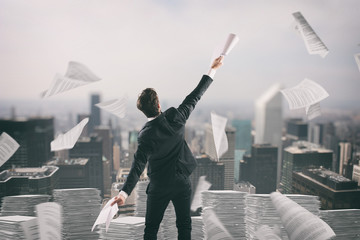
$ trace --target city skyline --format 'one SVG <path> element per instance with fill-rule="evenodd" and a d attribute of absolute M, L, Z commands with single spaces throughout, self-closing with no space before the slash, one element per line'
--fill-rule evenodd
<path fill-rule="evenodd" d="M 1 85 L 0 94 L 2 100 L 15 100 L 19 99 L 40 100 L 40 92 L 48 88 L 56 73 L 64 73 L 69 61 L 78 61 L 84 63 L 103 80 L 44 100 L 45 105 L 47 101 L 86 100 L 91 92 L 101 92 L 104 101 L 127 94 L 134 99 L 141 90 L 147 87 L 154 87 L 158 92 L 161 100 L 182 99 L 196 83 L 203 73 L 207 74 L 213 49 L 225 39 L 231 31 L 241 38 L 238 44 L 224 61 L 224 65 L 216 74 L 214 83 L 204 97 L 204 101 L 216 103 L 252 102 L 273 84 L 278 82 L 287 87 L 295 86 L 306 77 L 322 85 L 331 96 L 323 102 L 324 106 L 351 104 L 354 109 L 360 98 L 357 92 L 360 87 L 360 74 L 353 55 L 360 52 L 359 43 L 360 39 L 358 15 L 357 10 L 360 6 L 358 1 L 283 1 L 229 1 L 222 3 L 215 1 L 198 2 L 184 1 L 176 3 L 164 1 L 141 2 L 137 3 L 125 1 L 60 1 L 50 2 L 38 0 L 28 1 L 13 1 L 3 0 L 0 4 L 0 33 L 2 37 L 0 44 L 0 81 Z M 329 54 L 324 59 L 316 55 L 309 55 L 302 40 L 290 27 L 294 20 L 291 13 L 300 11 L 329 49 Z M 176 94 L 168 89 L 176 89 Z"/>

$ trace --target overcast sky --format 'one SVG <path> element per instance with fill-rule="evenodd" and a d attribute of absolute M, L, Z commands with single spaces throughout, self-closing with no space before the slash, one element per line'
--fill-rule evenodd
<path fill-rule="evenodd" d="M 360 52 L 360 20 L 359 16 L 360 0 L 304 0 L 300 1 L 278 0 L 225 1 L 213 0 L 196 1 L 192 0 L 171 1 L 167 0 L 127 0 L 0 0 L 0 99 L 39 99 L 39 93 L 48 88 L 56 73 L 65 74 L 69 61 L 78 61 L 89 67 L 102 81 L 51 97 L 53 100 L 74 99 L 88 99 L 89 93 L 100 92 L 104 101 L 125 95 L 135 98 L 141 90 L 147 87 L 154 87 L 158 92 L 161 99 L 175 99 L 184 97 L 199 81 L 203 73 L 207 73 L 213 49 L 226 38 L 229 33 L 236 33 L 240 39 L 238 44 L 224 61 L 224 65 L 216 74 L 215 81 L 204 97 L 210 101 L 230 102 L 251 101 L 257 98 L 274 83 L 279 82 L 286 87 L 294 86 L 306 77 L 320 84 L 329 92 L 330 96 L 326 101 L 333 102 L 360 101 L 360 72 L 354 60 L 354 54 Z M 291 28 L 293 21 L 292 12 L 300 11 L 330 51 L 326 58 L 308 54 L 303 41 Z"/>

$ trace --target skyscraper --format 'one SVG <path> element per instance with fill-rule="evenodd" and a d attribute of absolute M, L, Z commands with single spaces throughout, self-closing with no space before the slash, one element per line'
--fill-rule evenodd
<path fill-rule="evenodd" d="M 248 161 L 248 166 L 247 170 L 249 171 L 249 177 L 248 181 L 256 188 L 256 194 L 268 194 L 276 190 L 277 163 L 277 158 L 278 148 L 269 144 L 253 144 L 251 152 L 251 157 Z"/>
<path fill-rule="evenodd" d="M 0 133 L 5 132 L 17 141 L 20 145 L 19 149 L 15 153 L 0 169 L 0 171 L 12 168 L 12 166 L 21 167 L 39 167 L 52 158 L 53 154 L 51 151 L 50 146 L 51 141 L 54 140 L 54 119 L 51 117 L 43 118 L 20 118 L 12 120 L 0 119 Z"/>
<path fill-rule="evenodd" d="M 347 167 L 352 161 L 352 148 L 351 143 L 347 142 L 341 142 L 339 143 L 338 158 L 338 164 L 339 174 L 345 176 L 350 175 L 350 179 L 352 174 L 351 172 L 351 174 L 347 172 Z"/>
<path fill-rule="evenodd" d="M 137 149 L 138 144 L 137 140 L 138 138 L 138 134 L 139 132 L 135 130 L 129 132 L 129 139 L 128 137 L 129 143 L 129 155 L 127 163 L 123 166 L 121 167 L 128 168 L 126 167 L 130 168 L 132 163 L 134 160 L 134 155 Z"/>
<path fill-rule="evenodd" d="M 92 133 L 94 130 L 95 126 L 97 126 L 101 125 L 101 119 L 100 108 L 96 106 L 95 105 L 95 104 L 100 103 L 100 95 L 98 94 L 92 94 L 91 97 L 91 104 L 90 109 L 91 107 L 91 113 L 88 125 L 89 125 L 89 133 Z"/>
<path fill-rule="evenodd" d="M 279 183 L 281 174 L 281 164 L 282 154 L 281 150 L 282 142 L 282 128 L 283 124 L 282 119 L 282 97 L 280 92 L 281 86 L 280 84 L 275 84 L 268 89 L 265 93 L 256 100 L 255 107 L 255 144 L 261 144 L 268 143 L 277 147 L 278 147 L 277 180 L 277 184 Z"/>
<path fill-rule="evenodd" d="M 246 120 L 234 119 L 232 122 L 232 126 L 236 129 L 235 146 L 236 151 L 237 150 L 245 150 L 248 154 L 251 150 L 252 143 L 251 128 L 251 120 Z"/>
<path fill-rule="evenodd" d="M 311 166 L 317 167 L 321 166 L 325 168 L 330 169 L 332 165 L 332 156 L 333 152 L 331 150 L 323 148 L 316 144 L 309 143 L 309 142 L 300 141 L 295 143 L 291 146 L 284 149 L 284 160 L 282 168 L 282 174 L 280 188 L 282 193 L 288 194 L 292 193 L 292 185 L 293 171 L 300 172 L 303 168 Z"/>

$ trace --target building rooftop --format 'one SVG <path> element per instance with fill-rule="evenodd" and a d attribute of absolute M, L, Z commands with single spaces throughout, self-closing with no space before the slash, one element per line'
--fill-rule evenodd
<path fill-rule="evenodd" d="M 318 144 L 311 143 L 306 141 L 296 141 L 298 142 L 294 142 L 293 145 L 286 148 L 284 150 L 293 154 L 316 153 L 314 152 L 323 153 L 330 153 L 334 152 L 332 150 L 320 147 Z"/>
<path fill-rule="evenodd" d="M 51 165 L 86 165 L 89 160 L 88 158 L 72 158 L 68 160 L 63 160 L 57 159 L 50 161 L 46 164 Z"/>
<path fill-rule="evenodd" d="M 23 178 L 36 179 L 40 178 L 49 177 L 55 173 L 59 168 L 55 166 L 44 166 L 40 168 L 16 168 L 8 170 L 5 170 L 0 173 L 0 182 L 5 182 L 12 178 Z"/>

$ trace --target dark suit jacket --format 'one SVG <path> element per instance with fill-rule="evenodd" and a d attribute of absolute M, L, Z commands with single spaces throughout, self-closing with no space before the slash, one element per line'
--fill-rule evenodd
<path fill-rule="evenodd" d="M 150 179 L 150 183 L 154 186 L 160 186 L 164 187 L 172 182 L 172 181 L 177 170 L 181 172 L 188 177 L 196 166 L 196 161 L 184 139 L 185 129 L 185 124 L 195 106 L 209 86 L 213 81 L 209 76 L 204 75 L 198 85 L 185 99 L 177 108 L 172 107 L 162 113 L 155 119 L 147 122 L 139 133 L 138 138 L 138 148 L 134 156 L 134 160 L 128 176 L 122 190 L 130 195 L 144 169 L 148 161 L 148 175 Z"/>

